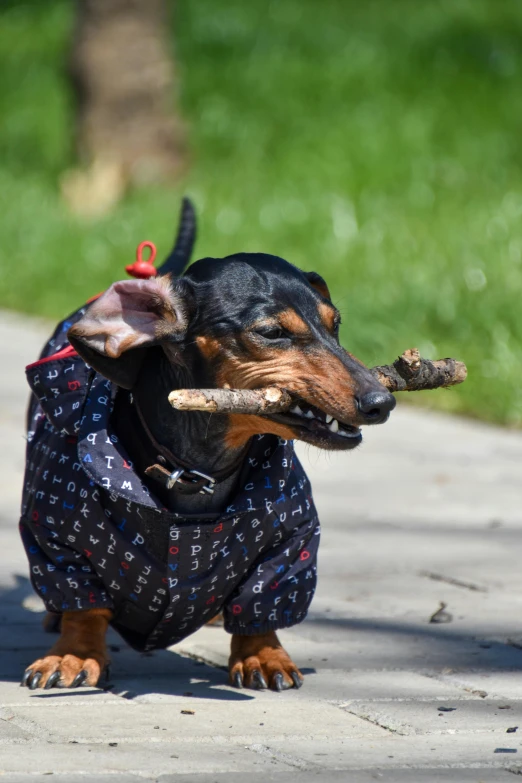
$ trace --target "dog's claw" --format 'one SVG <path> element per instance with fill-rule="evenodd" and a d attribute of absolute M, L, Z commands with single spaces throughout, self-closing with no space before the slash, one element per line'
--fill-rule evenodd
<path fill-rule="evenodd" d="M 32 675 L 33 674 L 32 669 L 28 669 L 24 672 L 20 685 L 23 686 L 27 686 L 28 682 Z"/>
<path fill-rule="evenodd" d="M 44 689 L 47 690 L 51 689 L 60 679 L 61 675 L 59 671 L 54 671 L 49 677 L 46 684 L 45 683 Z"/>
<path fill-rule="evenodd" d="M 42 673 L 38 671 L 39 672 L 36 672 L 32 678 L 29 683 L 29 689 L 31 690 L 35 690 L 39 685 L 40 681 L 42 678 Z"/>
<path fill-rule="evenodd" d="M 280 671 L 274 676 L 273 685 L 275 691 L 281 692 L 284 688 L 285 685 L 283 675 Z"/>
<path fill-rule="evenodd" d="M 233 681 L 234 687 L 238 688 L 239 689 L 243 688 L 243 682 L 241 672 L 237 671 L 234 676 L 234 680 Z"/>
<path fill-rule="evenodd" d="M 72 683 L 70 687 L 73 688 L 80 687 L 88 677 L 88 672 L 85 670 L 81 670 L 76 676 Z"/>
<path fill-rule="evenodd" d="M 301 688 L 303 682 L 296 671 L 295 673 L 295 671 L 291 673 L 291 677 L 294 684 L 294 687 L 297 689 Z"/>
<path fill-rule="evenodd" d="M 268 686 L 265 679 L 260 671 L 256 669 L 252 675 L 252 687 L 256 689 L 266 689 Z"/>

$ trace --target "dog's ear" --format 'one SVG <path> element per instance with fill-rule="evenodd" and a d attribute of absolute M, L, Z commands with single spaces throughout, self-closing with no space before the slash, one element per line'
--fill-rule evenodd
<path fill-rule="evenodd" d="M 89 306 L 82 318 L 69 329 L 68 336 L 70 342 L 84 360 L 98 372 L 119 386 L 129 389 L 134 386 L 146 349 L 150 346 L 164 341 L 180 342 L 186 333 L 188 318 L 184 298 L 167 277 L 142 280 L 126 280 L 115 283 Z"/>
<path fill-rule="evenodd" d="M 304 274 L 306 278 L 312 287 L 318 291 L 323 297 L 329 301 L 331 301 L 331 296 L 327 285 L 325 281 L 318 273 L 314 272 L 305 272 Z"/>

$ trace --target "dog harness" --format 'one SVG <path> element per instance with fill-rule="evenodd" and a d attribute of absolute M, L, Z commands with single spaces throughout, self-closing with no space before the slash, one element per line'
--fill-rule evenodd
<path fill-rule="evenodd" d="M 88 367 L 67 341 L 67 329 L 85 313 L 84 307 L 59 325 L 43 350 L 40 360 L 27 367 L 27 378 L 33 393 L 30 403 L 26 469 L 20 527 L 30 566 L 32 584 L 49 611 L 57 613 L 103 607 L 113 610 L 112 624 L 129 644 L 139 650 L 161 649 L 182 640 L 223 610 L 227 632 L 250 636 L 288 627 L 304 620 L 316 586 L 316 560 L 320 530 L 309 481 L 294 452 L 293 443 L 267 434 L 253 437 L 235 495 L 222 514 L 178 515 L 167 510 L 141 480 L 111 426 L 110 415 L 118 387 Z"/>

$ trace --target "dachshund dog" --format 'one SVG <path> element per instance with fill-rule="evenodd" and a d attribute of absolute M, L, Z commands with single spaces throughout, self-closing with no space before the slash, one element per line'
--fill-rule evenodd
<path fill-rule="evenodd" d="M 360 426 L 385 422 L 396 400 L 338 340 L 340 317 L 324 280 L 316 272 L 304 272 L 279 257 L 258 253 L 238 253 L 222 259 L 204 258 L 185 271 L 196 231 L 191 203 L 184 200 L 180 233 L 173 251 L 155 278 L 119 281 L 59 325 L 39 359 L 26 369 L 33 395 L 29 411 L 27 463 L 20 528 L 30 564 L 33 585 L 62 629 L 56 645 L 26 669 L 22 682 L 30 688 L 96 686 L 109 661 L 104 637 L 110 624 L 137 650 L 164 648 L 184 638 L 222 612 L 226 630 L 231 633 L 230 680 L 234 686 L 280 690 L 302 685 L 302 675 L 280 643 L 276 631 L 303 621 L 315 590 L 319 526 L 308 480 L 293 450 L 294 439 L 328 450 L 352 450 L 362 441 Z M 295 401 L 289 412 L 270 415 L 227 414 L 173 411 L 167 398 L 175 388 L 258 388 L 271 385 L 286 389 Z"/>

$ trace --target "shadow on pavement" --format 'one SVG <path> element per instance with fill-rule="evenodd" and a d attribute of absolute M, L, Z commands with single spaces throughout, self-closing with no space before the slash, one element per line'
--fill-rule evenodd
<path fill-rule="evenodd" d="M 435 671 L 486 670 L 490 672 L 517 671 L 522 670 L 522 650 L 518 644 L 490 639 L 477 629 L 476 636 L 469 626 L 463 632 L 451 625 L 401 621 L 397 618 L 335 618 L 315 611 L 308 617 L 302 629 L 302 635 L 309 639 L 338 646 L 345 643 L 346 667 L 370 669 L 397 668 L 412 670 L 427 669 Z"/>
<path fill-rule="evenodd" d="M 87 688 L 63 691 L 53 689 L 48 692 L 36 691 L 31 695 L 39 699 L 57 699 L 74 696 L 80 699 L 84 696 L 107 691 L 129 700 L 148 697 L 152 694 L 232 701 L 250 700 L 255 697 L 247 692 L 223 688 L 228 685 L 227 670 L 207 662 L 182 656 L 170 650 L 161 650 L 150 653 L 140 653 L 133 650 L 111 629 L 108 635 L 108 645 L 110 650 L 115 681 L 108 683 L 104 690 Z M 54 634 L 48 634 L 42 629 L 43 612 L 31 611 L 23 603 L 35 595 L 30 582 L 26 577 L 14 575 L 15 585 L 7 588 L 0 586 L 0 621 L 4 630 L 0 642 L 0 680 L 18 682 L 24 670 L 35 658 L 39 657 L 53 644 Z M 215 628 L 215 634 L 224 633 L 223 629 Z"/>
<path fill-rule="evenodd" d="M 399 669 L 438 672 L 480 670 L 486 672 L 520 671 L 522 667 L 522 651 L 512 644 L 488 639 L 468 626 L 465 631 L 451 625 L 424 624 L 415 619 L 338 617 L 312 611 L 306 622 L 293 630 L 292 649 L 297 659 L 302 654 L 303 674 L 326 669 L 366 670 Z M 255 697 L 247 691 L 237 691 L 227 687 L 228 683 L 226 669 L 207 660 L 183 656 L 172 650 L 162 650 L 144 654 L 137 653 L 127 646 L 114 631 L 110 630 L 108 637 L 114 680 L 108 689 L 114 694 L 129 700 L 152 701 L 162 696 L 199 698 L 241 702 Z M 25 667 L 52 645 L 52 636 L 44 632 L 41 625 L 43 614 L 25 608 L 34 594 L 28 578 L 17 575 L 13 586 L 0 589 L 0 617 L 4 630 L 0 643 L 0 680 L 18 681 Z M 74 694 L 80 699 L 82 695 L 104 692 L 85 689 L 72 691 L 34 692 L 38 699 L 57 699 Z M 222 629 L 208 629 L 217 639 Z M 325 644 L 332 648 L 325 658 Z M 302 641 L 301 652 L 298 636 Z"/>

